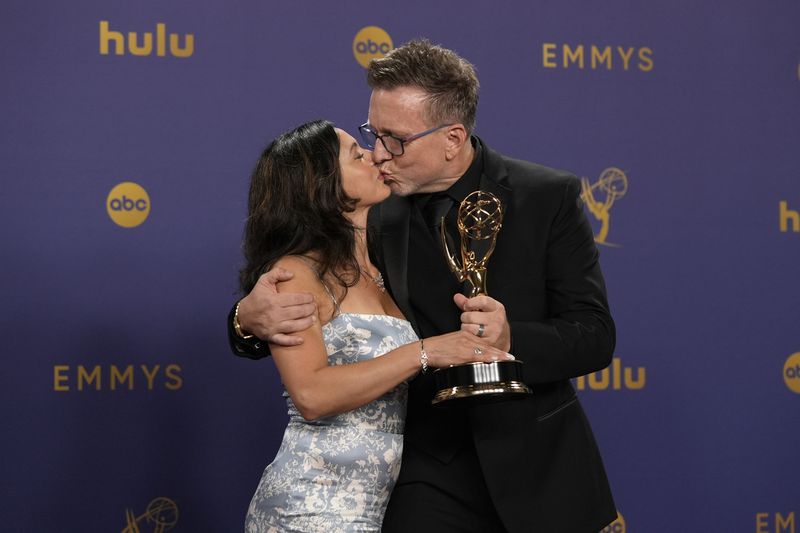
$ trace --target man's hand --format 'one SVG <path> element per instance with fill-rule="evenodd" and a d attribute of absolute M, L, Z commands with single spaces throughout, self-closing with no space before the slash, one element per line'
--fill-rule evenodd
<path fill-rule="evenodd" d="M 456 294 L 453 300 L 462 311 L 461 318 L 461 330 L 480 337 L 484 342 L 506 352 L 511 349 L 511 334 L 504 307 L 500 302 L 488 296 L 484 295 L 468 298 L 461 294 Z"/>
<path fill-rule="evenodd" d="M 260 339 L 282 346 L 293 346 L 302 344 L 303 338 L 291 334 L 309 328 L 316 318 L 316 306 L 312 295 L 308 293 L 277 293 L 277 283 L 292 279 L 295 274 L 282 268 L 274 268 L 261 276 L 249 294 L 240 300 L 238 314 L 239 324 L 244 332 L 256 335 Z"/>

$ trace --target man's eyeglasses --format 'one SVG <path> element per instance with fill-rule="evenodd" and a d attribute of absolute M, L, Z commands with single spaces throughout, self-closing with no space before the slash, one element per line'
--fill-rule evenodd
<path fill-rule="evenodd" d="M 390 134 L 379 135 L 367 122 L 358 128 L 363 141 L 368 149 L 374 150 L 377 140 L 380 140 L 387 152 L 394 156 L 403 156 L 405 144 L 430 134 L 442 128 L 453 125 L 454 124 L 443 124 L 429 129 L 419 133 L 406 136 L 401 138 Z"/>

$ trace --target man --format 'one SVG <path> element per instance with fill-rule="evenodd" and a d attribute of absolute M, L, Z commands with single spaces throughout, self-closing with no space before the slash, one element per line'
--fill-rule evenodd
<path fill-rule="evenodd" d="M 600 456 L 587 421 L 569 379 L 605 368 L 610 363 L 615 342 L 615 329 L 609 311 L 591 229 L 581 207 L 579 179 L 569 174 L 497 154 L 473 134 L 478 97 L 478 81 L 471 65 L 451 51 L 423 41 L 413 41 L 372 62 L 367 73 L 372 92 L 368 121 L 360 130 L 393 196 L 370 213 L 379 240 L 375 254 L 394 298 L 422 338 L 462 328 L 523 360 L 524 378 L 534 393 L 522 399 L 451 408 L 433 407 L 434 381 L 430 373 L 419 375 L 410 385 L 402 469 L 384 520 L 384 532 L 432 531 L 517 532 L 596 532 L 615 519 L 616 512 Z M 468 299 L 444 261 L 435 225 L 444 213 L 447 230 L 457 238 L 454 219 L 461 199 L 478 189 L 495 194 L 503 203 L 506 214 L 489 266 L 488 295 Z M 265 342 L 296 343 L 291 333 L 309 326 L 313 303 L 302 295 L 275 294 L 274 284 L 292 273 L 271 271 L 232 311 L 229 320 L 232 347 L 237 354 L 252 357 L 267 356 Z"/>

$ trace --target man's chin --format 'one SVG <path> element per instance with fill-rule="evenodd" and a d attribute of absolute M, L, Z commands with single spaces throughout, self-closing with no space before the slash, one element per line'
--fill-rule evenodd
<path fill-rule="evenodd" d="M 402 196 L 407 196 L 412 193 L 408 189 L 403 187 L 396 182 L 392 182 L 387 184 L 388 185 L 393 195 Z"/>

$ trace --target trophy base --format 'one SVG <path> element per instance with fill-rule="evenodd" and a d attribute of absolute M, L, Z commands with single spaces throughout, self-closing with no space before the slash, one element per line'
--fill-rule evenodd
<path fill-rule="evenodd" d="M 432 401 L 432 405 L 459 405 L 471 403 L 484 403 L 516 399 L 521 399 L 533 393 L 523 380 L 521 361 L 503 361 L 488 363 L 472 363 L 439 369 L 435 373 L 437 392 Z"/>

